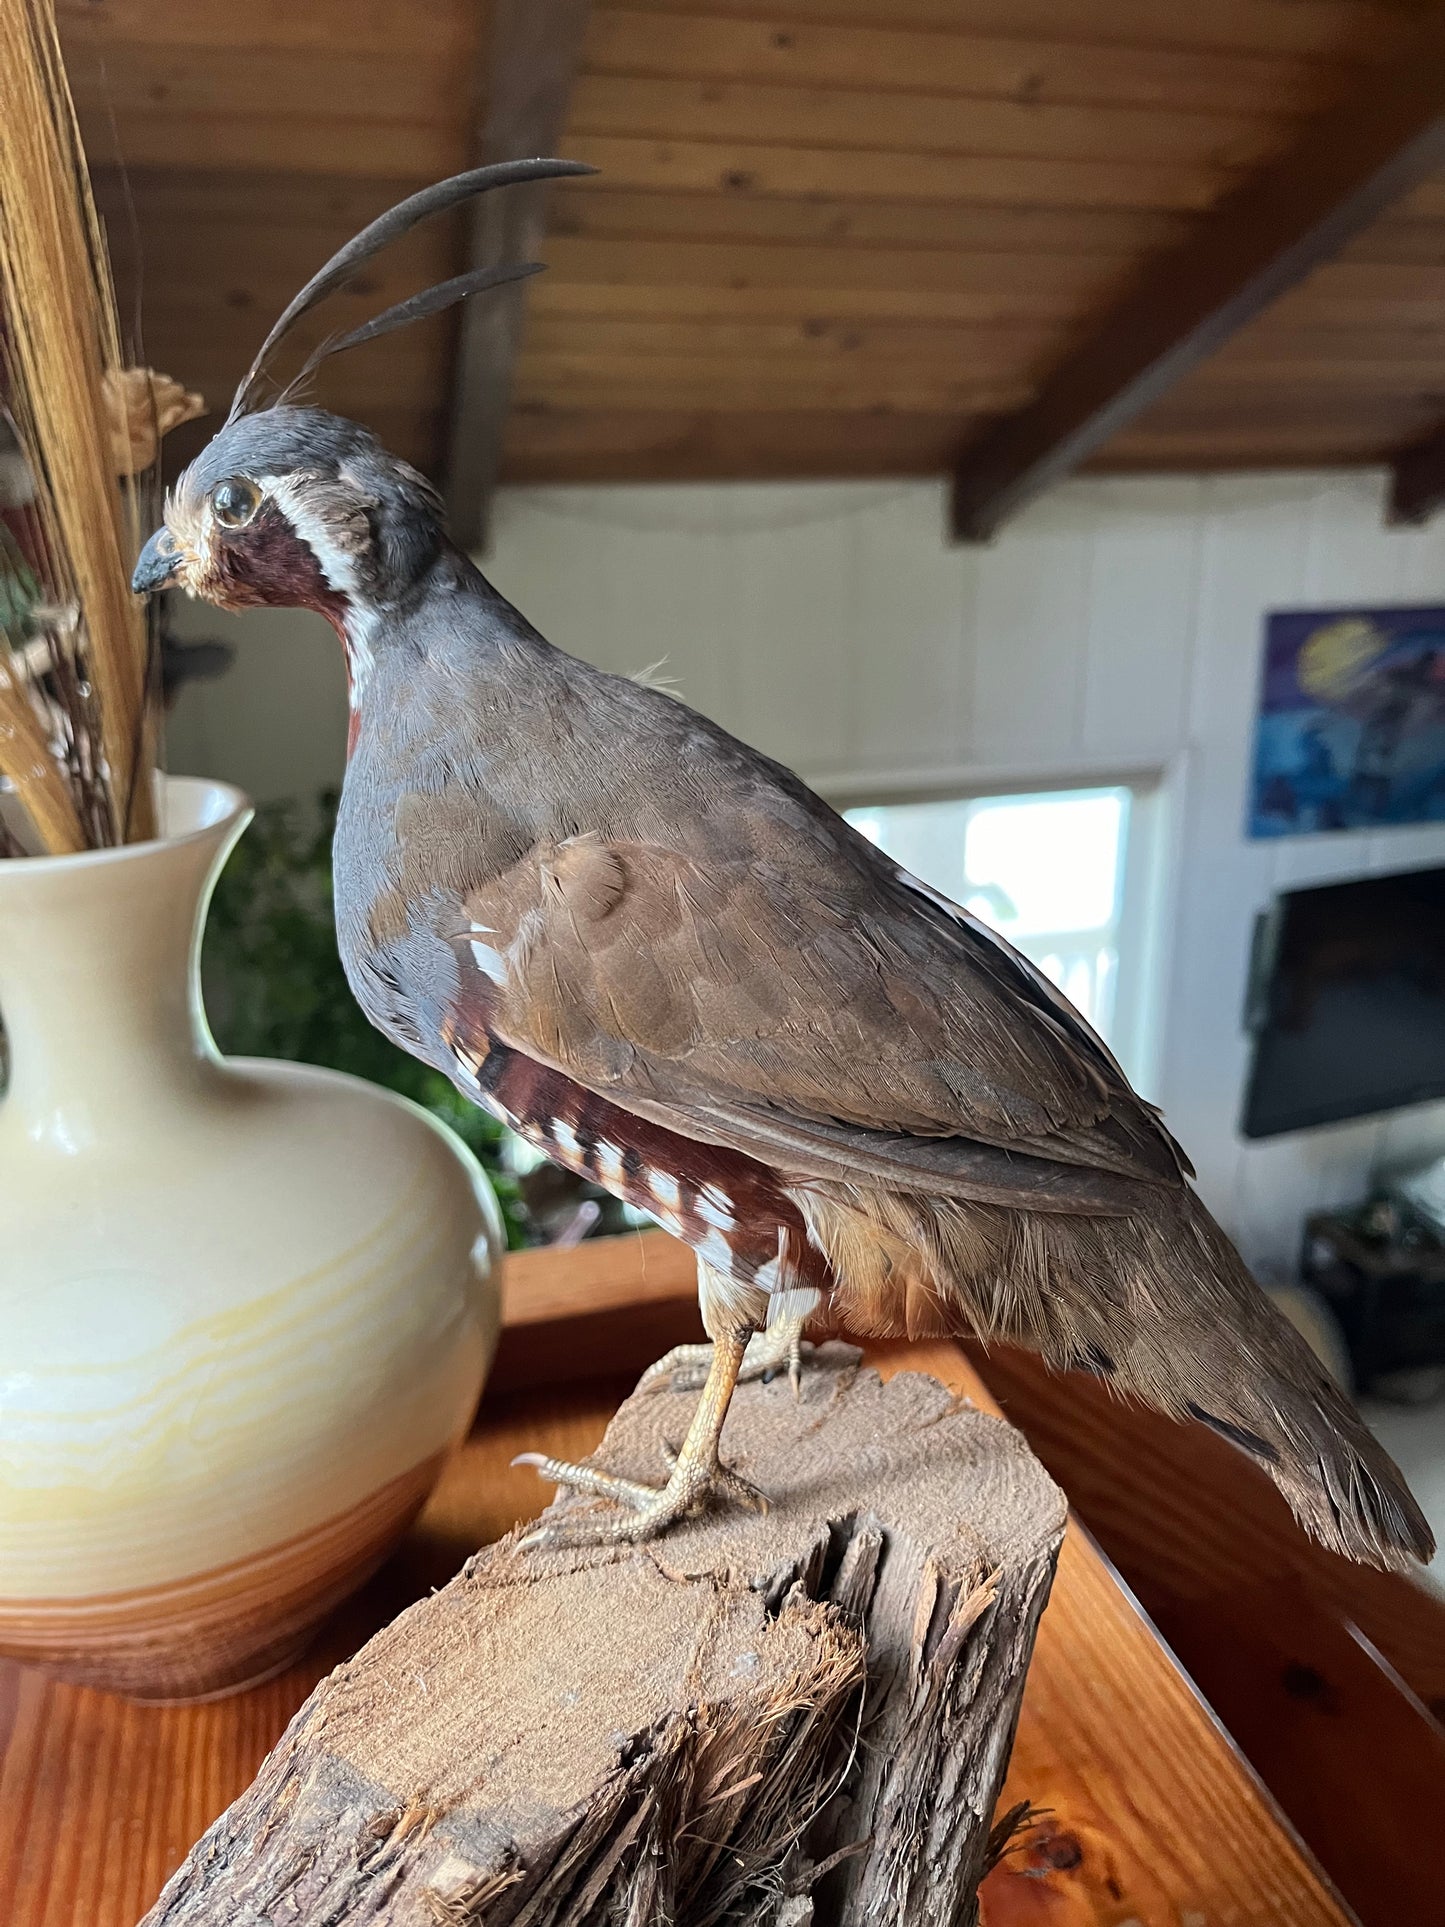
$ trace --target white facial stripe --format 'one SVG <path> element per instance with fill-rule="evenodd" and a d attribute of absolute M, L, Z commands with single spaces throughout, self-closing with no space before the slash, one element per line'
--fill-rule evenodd
<path fill-rule="evenodd" d="M 335 543 L 322 519 L 308 503 L 304 481 L 294 475 L 258 477 L 259 485 L 281 510 L 297 534 L 312 551 L 328 585 L 339 592 L 354 597 L 359 593 L 360 583 L 354 557 Z"/>
<path fill-rule="evenodd" d="M 351 707 L 358 708 L 374 667 L 375 657 L 371 641 L 378 619 L 365 605 L 353 602 L 346 619 L 346 644 L 349 667 Z"/>

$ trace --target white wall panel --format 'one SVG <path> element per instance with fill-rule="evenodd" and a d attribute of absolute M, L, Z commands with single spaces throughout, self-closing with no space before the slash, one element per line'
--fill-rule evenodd
<path fill-rule="evenodd" d="M 1078 753 L 1081 744 L 1090 576 L 1095 549 L 1089 528 L 1057 497 L 1035 516 L 1028 541 L 1006 539 L 971 558 L 977 577 L 973 647 L 973 756 L 983 762 L 1062 763 Z"/>
<path fill-rule="evenodd" d="M 1184 735 L 1202 529 L 1198 508 L 1203 484 L 1192 478 L 1166 478 L 1156 482 L 1117 482 L 1101 486 L 1093 532 L 1083 678 L 1082 745 L 1090 755 L 1124 764 L 1157 756 L 1162 745 L 1175 745 Z"/>

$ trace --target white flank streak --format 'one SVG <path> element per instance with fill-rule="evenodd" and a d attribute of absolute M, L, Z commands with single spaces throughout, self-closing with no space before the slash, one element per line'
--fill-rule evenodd
<path fill-rule="evenodd" d="M 761 1289 L 773 1294 L 779 1285 L 781 1276 L 781 1259 L 775 1258 L 758 1268 L 753 1282 Z M 774 1315 L 770 1309 L 770 1323 Z"/>
<path fill-rule="evenodd" d="M 695 1244 L 693 1248 L 700 1260 L 710 1268 L 727 1277 L 731 1272 L 733 1256 L 727 1241 L 716 1232 L 711 1232 L 705 1240 Z"/>
<path fill-rule="evenodd" d="M 698 1252 L 698 1293 L 705 1327 L 711 1332 L 740 1321 L 750 1324 L 755 1322 L 760 1309 L 758 1293 L 751 1287 L 742 1285 L 732 1276 L 730 1254 L 726 1270 L 709 1261 L 705 1252 Z"/>
<path fill-rule="evenodd" d="M 622 1185 L 625 1181 L 625 1169 L 620 1151 L 610 1143 L 602 1142 L 595 1148 L 595 1157 L 599 1178 L 607 1185 Z"/>
<path fill-rule="evenodd" d="M 559 1149 L 566 1155 L 581 1159 L 582 1149 L 579 1139 L 571 1126 L 560 1120 L 553 1122 L 552 1133 L 554 1141 Z"/>
<path fill-rule="evenodd" d="M 729 1199 L 715 1185 L 707 1184 L 699 1195 L 697 1207 L 698 1215 L 708 1224 L 719 1230 L 729 1230 L 735 1225 L 735 1216 Z"/>
<path fill-rule="evenodd" d="M 768 1310 L 768 1328 L 793 1320 L 807 1320 L 817 1308 L 821 1295 L 816 1289 L 808 1287 L 796 1287 L 772 1292 Z M 776 1260 L 759 1272 L 756 1282 L 762 1286 L 766 1272 L 776 1272 Z"/>
<path fill-rule="evenodd" d="M 506 968 L 504 960 L 498 951 L 490 945 L 474 939 L 470 942 L 470 949 L 479 968 L 494 984 L 503 985 L 506 980 Z"/>
<path fill-rule="evenodd" d="M 675 1214 L 680 1206 L 680 1192 L 676 1181 L 667 1173 L 660 1171 L 651 1171 L 649 1175 L 649 1187 L 653 1197 L 663 1209 Z"/>

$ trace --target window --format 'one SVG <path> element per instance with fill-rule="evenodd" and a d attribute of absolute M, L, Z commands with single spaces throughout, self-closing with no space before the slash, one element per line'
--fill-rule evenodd
<path fill-rule="evenodd" d="M 1129 788 L 1118 786 L 971 799 L 863 806 L 845 812 L 853 827 L 910 871 L 998 931 L 1054 982 L 1106 1040 L 1114 1041 L 1126 856 L 1133 798 Z"/>

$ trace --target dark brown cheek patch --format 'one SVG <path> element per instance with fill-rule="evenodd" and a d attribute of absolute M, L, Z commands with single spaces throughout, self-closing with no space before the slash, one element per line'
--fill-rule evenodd
<path fill-rule="evenodd" d="M 210 567 L 200 589 L 207 598 L 227 607 L 288 606 L 315 609 L 340 629 L 347 609 L 347 599 L 327 583 L 316 558 L 276 507 L 267 503 L 247 527 L 235 531 L 213 528 Z"/>

